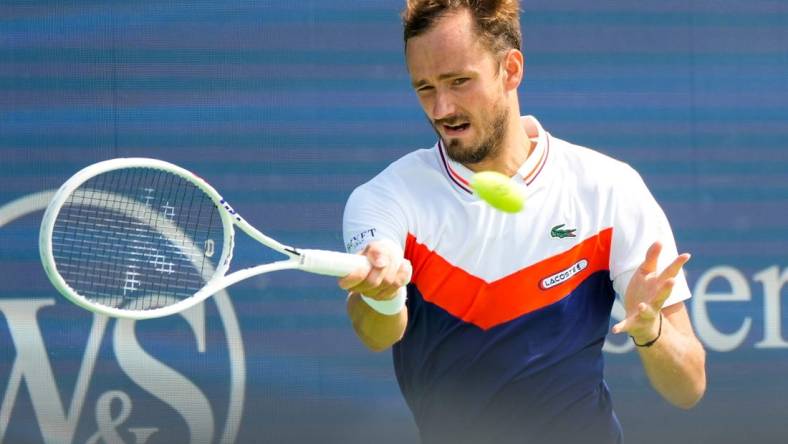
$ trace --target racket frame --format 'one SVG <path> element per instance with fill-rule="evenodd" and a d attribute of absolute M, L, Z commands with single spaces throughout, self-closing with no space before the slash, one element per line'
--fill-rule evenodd
<path fill-rule="evenodd" d="M 259 231 L 243 219 L 222 197 L 213 187 L 200 177 L 186 169 L 162 160 L 147 158 L 117 158 L 96 163 L 83 168 L 64 183 L 57 191 L 50 202 L 43 216 L 39 237 L 39 252 L 45 272 L 56 289 L 72 302 L 90 311 L 114 317 L 137 319 L 147 319 L 171 315 L 194 306 L 222 289 L 253 276 L 273 271 L 289 269 L 299 269 L 313 273 L 335 276 L 344 276 L 361 267 L 369 267 L 369 262 L 362 256 L 323 250 L 301 250 L 282 244 Z M 52 241 L 54 226 L 61 209 L 70 196 L 83 184 L 95 176 L 115 170 L 134 167 L 149 168 L 172 173 L 190 182 L 206 193 L 216 206 L 223 225 L 223 242 L 221 255 L 215 270 L 203 287 L 192 296 L 170 305 L 152 309 L 134 310 L 113 307 L 92 302 L 75 291 L 58 272 L 53 252 Z M 288 259 L 238 270 L 226 276 L 232 257 L 234 245 L 235 226 L 262 244 L 280 253 L 287 255 Z"/>

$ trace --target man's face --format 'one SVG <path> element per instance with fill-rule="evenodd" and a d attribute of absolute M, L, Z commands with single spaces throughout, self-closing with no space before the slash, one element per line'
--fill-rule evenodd
<path fill-rule="evenodd" d="M 412 83 L 422 107 L 436 132 L 443 141 L 449 156 L 456 161 L 466 164 L 474 164 L 496 154 L 505 135 L 508 110 L 504 96 L 503 74 L 498 60 L 480 42 L 473 29 L 472 19 L 467 10 L 441 18 L 428 32 L 407 40 L 406 57 Z"/>

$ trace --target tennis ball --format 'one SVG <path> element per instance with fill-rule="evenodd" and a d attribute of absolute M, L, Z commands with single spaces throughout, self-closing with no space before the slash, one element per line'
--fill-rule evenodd
<path fill-rule="evenodd" d="M 476 194 L 490 205 L 498 210 L 510 213 L 516 213 L 522 210 L 524 206 L 524 194 L 522 188 L 505 175 L 494 171 L 482 171 L 473 175 L 470 182 L 472 188 Z"/>

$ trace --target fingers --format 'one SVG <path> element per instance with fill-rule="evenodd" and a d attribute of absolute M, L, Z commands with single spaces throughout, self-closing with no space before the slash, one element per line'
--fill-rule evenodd
<path fill-rule="evenodd" d="M 366 279 L 368 275 L 373 269 L 371 262 L 369 266 L 361 267 L 357 269 L 345 276 L 338 279 L 338 284 L 342 289 L 346 290 L 350 290 L 355 287 L 361 283 Z M 366 247 L 360 254 L 362 255 L 366 255 L 367 249 Z"/>
<path fill-rule="evenodd" d="M 391 253 L 382 243 L 374 242 L 366 246 L 363 253 L 366 255 L 373 267 L 380 269 L 388 266 L 391 261 Z"/>
<path fill-rule="evenodd" d="M 399 267 L 395 268 L 392 267 L 390 272 L 383 280 L 376 294 L 372 289 L 370 295 L 368 296 L 379 300 L 384 300 L 393 298 L 400 288 L 409 282 L 412 272 L 412 266 L 408 260 L 402 259 Z"/>
<path fill-rule="evenodd" d="M 377 262 L 386 266 L 374 266 L 364 281 L 359 284 L 354 290 L 359 292 L 368 297 L 377 298 L 379 293 L 387 291 L 394 281 L 389 278 L 393 271 L 395 274 L 400 265 L 400 260 L 395 259 L 390 261 L 388 258 L 384 261 Z"/>
<path fill-rule="evenodd" d="M 650 306 L 655 310 L 660 310 L 663 306 L 665 302 L 669 297 L 675 284 L 675 279 L 671 277 L 662 282 L 659 286 L 657 290 L 656 297 L 650 302 Z"/>
<path fill-rule="evenodd" d="M 662 246 L 660 242 L 656 240 L 649 248 L 646 254 L 646 257 L 640 268 L 643 272 L 647 273 L 651 273 L 656 271 L 657 267 L 658 259 L 662 249 Z"/>
<path fill-rule="evenodd" d="M 687 263 L 691 256 L 687 253 L 680 255 L 661 273 L 655 282 L 657 286 L 654 297 L 651 302 L 651 306 L 656 310 L 661 309 L 665 302 L 669 297 L 675 284 L 675 279 L 683 266 Z"/>
<path fill-rule="evenodd" d="M 369 298 L 380 300 L 390 299 L 396 294 L 397 290 L 409 282 L 412 272 L 412 267 L 409 261 L 403 259 L 401 249 L 396 248 L 396 245 L 385 242 L 372 242 L 360 253 L 369 259 L 371 267 L 367 270 L 360 269 L 338 280 L 339 287 L 349 291 L 360 293 Z"/>
<path fill-rule="evenodd" d="M 357 291 L 370 298 L 380 300 L 384 300 L 392 298 L 397 292 L 399 288 L 405 285 L 409 282 L 412 271 L 410 262 L 401 258 L 396 258 L 391 262 L 391 266 L 380 269 L 374 269 L 368 276 L 366 280 L 354 288 L 353 291 Z"/>
<path fill-rule="evenodd" d="M 351 289 L 361 284 L 365 281 L 376 280 L 380 270 L 385 269 L 391 261 L 390 257 L 391 255 L 386 247 L 379 242 L 372 242 L 365 247 L 359 254 L 367 257 L 370 265 L 368 268 L 361 268 L 338 280 L 340 287 L 347 290 Z"/>
<path fill-rule="evenodd" d="M 371 265 L 366 265 L 368 266 L 361 267 L 355 270 L 347 275 L 343 277 L 338 279 L 338 284 L 341 288 L 345 290 L 349 290 L 354 287 L 358 285 L 364 281 L 369 273 L 372 269 Z"/>
<path fill-rule="evenodd" d="M 640 267 L 641 271 L 647 274 L 657 272 L 658 260 L 662 250 L 662 246 L 660 242 L 656 240 L 649 248 L 646 254 L 646 258 Z M 660 275 L 660 279 L 663 279 L 677 276 L 682 267 L 688 262 L 691 257 L 690 253 L 684 253 L 676 257 L 676 258 L 668 267 L 664 269 Z"/>
<path fill-rule="evenodd" d="M 660 309 L 656 309 L 652 306 L 648 304 L 644 303 L 640 303 L 638 306 L 638 311 L 637 315 L 640 319 L 647 320 L 651 320 L 656 319 L 658 310 Z"/>
<path fill-rule="evenodd" d="M 613 326 L 611 330 L 613 334 L 618 334 L 623 332 L 628 331 L 629 323 L 629 318 L 628 318 L 619 322 Z"/>
<path fill-rule="evenodd" d="M 670 278 L 676 277 L 683 266 L 688 262 L 691 257 L 690 253 L 683 253 L 676 258 L 660 275 L 660 280 Z"/>
<path fill-rule="evenodd" d="M 653 329 L 653 325 L 660 311 L 669 297 L 676 283 L 676 278 L 684 265 L 689 261 L 691 255 L 687 253 L 679 255 L 661 272 L 657 273 L 659 256 L 662 251 L 662 244 L 658 241 L 652 244 L 647 251 L 645 259 L 630 283 L 625 296 L 627 303 L 627 317 L 613 326 L 611 330 L 614 334 L 625 332 L 638 334 L 649 333 L 649 328 Z"/>

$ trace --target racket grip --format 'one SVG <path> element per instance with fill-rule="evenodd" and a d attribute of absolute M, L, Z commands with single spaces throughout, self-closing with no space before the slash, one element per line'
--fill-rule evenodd
<path fill-rule="evenodd" d="M 307 249 L 298 249 L 301 254 L 299 268 L 305 271 L 318 274 L 339 277 L 343 277 L 365 266 L 367 273 L 371 267 L 367 257 L 358 255 L 325 250 Z"/>

